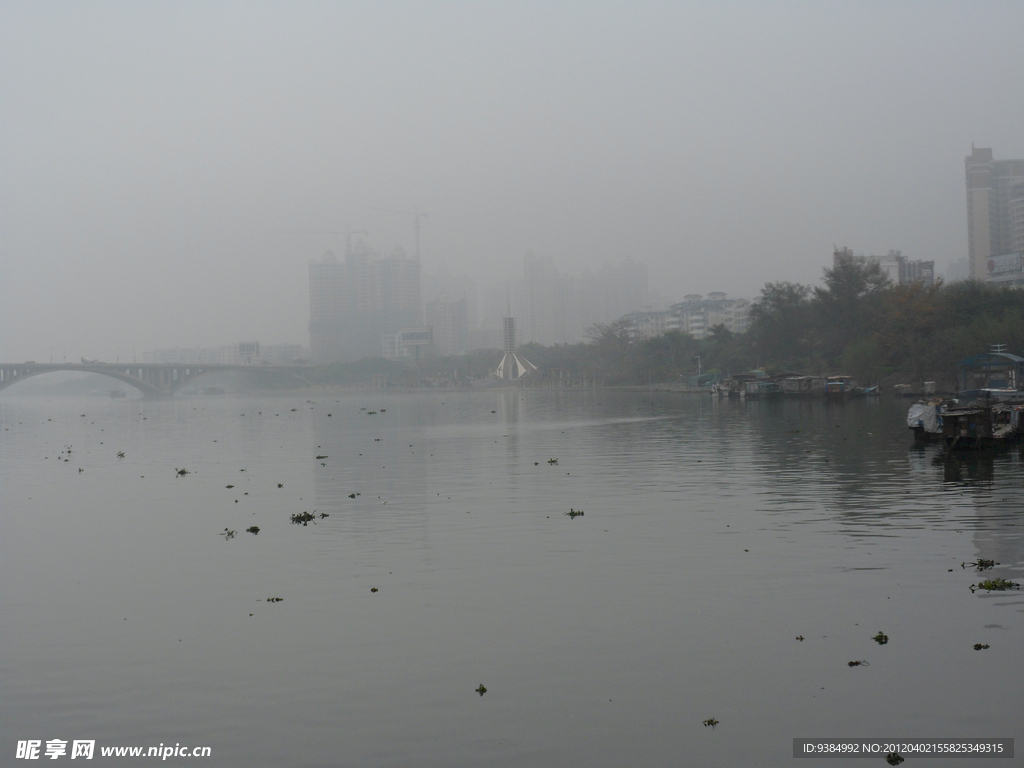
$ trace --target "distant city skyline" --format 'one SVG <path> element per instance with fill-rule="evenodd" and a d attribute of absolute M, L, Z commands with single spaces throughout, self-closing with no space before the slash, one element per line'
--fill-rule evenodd
<path fill-rule="evenodd" d="M 797 3 L 468 3 L 136 3 L 9 0 L 0 4 L 0 86 L 5 106 L 0 147 L 0 358 L 128 358 L 147 349 L 217 346 L 255 338 L 266 344 L 305 342 L 309 324 L 308 262 L 329 250 L 342 255 L 349 232 L 364 231 L 382 254 L 419 252 L 423 275 L 446 269 L 476 285 L 479 327 L 491 285 L 519 273 L 527 250 L 572 277 L 629 259 L 647 265 L 649 282 L 668 302 L 692 292 L 754 298 L 769 280 L 818 284 L 836 244 L 935 263 L 939 274 L 969 253 L 962 159 L 975 147 L 992 147 L 996 158 L 1023 158 L 1024 99 L 1014 98 L 1024 66 L 1024 4 L 1007 2 Z M 522 334 L 532 310 L 540 337 L 576 321 L 552 317 L 542 303 L 522 313 Z"/>

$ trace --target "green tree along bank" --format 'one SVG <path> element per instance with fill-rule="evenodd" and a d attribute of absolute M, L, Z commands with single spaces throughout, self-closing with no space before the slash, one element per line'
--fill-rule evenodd
<path fill-rule="evenodd" d="M 789 282 L 766 283 L 752 309 L 748 331 L 736 335 L 718 325 L 701 341 L 675 330 L 654 338 L 640 338 L 625 319 L 590 328 L 588 343 L 525 348 L 526 356 L 545 373 L 558 369 L 577 375 L 588 374 L 600 385 L 638 385 L 692 381 L 699 368 L 702 373 L 724 375 L 760 368 L 769 372 L 842 373 L 852 375 L 864 384 L 910 382 L 932 379 L 953 385 L 958 361 L 1001 343 L 1016 354 L 1024 353 L 1024 290 L 992 287 L 973 281 L 927 286 L 920 283 L 892 285 L 878 265 L 862 259 L 840 257 L 833 268 L 824 270 L 823 285 L 818 288 Z"/>
<path fill-rule="evenodd" d="M 587 342 L 546 347 L 528 343 L 519 351 L 539 368 L 537 376 L 608 386 L 693 383 L 699 369 L 702 384 L 710 378 L 756 369 L 818 374 L 843 373 L 856 377 L 862 384 L 937 381 L 945 385 L 954 384 L 957 363 L 998 343 L 1017 354 L 1024 353 L 1024 290 L 996 288 L 974 281 L 926 286 L 920 283 L 892 285 L 878 265 L 858 257 L 839 257 L 832 269 L 824 269 L 823 286 L 815 287 L 787 282 L 766 283 L 752 309 L 748 331 L 737 335 L 718 325 L 702 340 L 674 330 L 653 338 L 641 338 L 627 319 L 590 327 Z M 481 350 L 460 356 L 424 359 L 418 367 L 377 359 L 317 368 L 310 377 L 318 384 L 362 385 L 383 374 L 390 385 L 417 386 L 426 383 L 460 383 L 489 376 L 501 358 L 500 350 Z"/>

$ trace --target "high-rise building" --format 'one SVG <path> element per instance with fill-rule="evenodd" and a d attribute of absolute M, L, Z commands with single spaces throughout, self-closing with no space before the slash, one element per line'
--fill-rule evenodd
<path fill-rule="evenodd" d="M 392 255 L 383 258 L 360 238 L 347 244 L 345 262 L 341 263 L 329 251 L 321 262 L 310 261 L 310 332 L 312 355 L 319 362 L 332 362 L 380 356 L 384 334 L 393 334 L 401 328 L 420 325 L 422 320 L 420 293 L 420 264 L 418 259 L 407 257 L 402 249 L 396 248 Z"/>
<path fill-rule="evenodd" d="M 867 257 L 867 263 L 877 263 L 893 285 L 920 282 L 927 286 L 933 285 L 935 274 L 934 261 L 914 260 L 904 257 L 900 250 L 890 250 L 888 254 L 884 256 L 871 255 Z"/>
<path fill-rule="evenodd" d="M 472 329 L 477 327 L 479 323 L 478 293 L 476 283 L 465 275 L 455 274 L 448 271 L 446 264 L 442 262 L 437 269 L 431 272 L 424 271 L 421 280 L 422 285 L 421 292 L 425 304 L 441 297 L 449 297 L 456 300 L 465 299 L 469 326 Z"/>
<path fill-rule="evenodd" d="M 348 272 L 347 265 L 336 258 L 333 252 L 327 250 L 321 262 L 310 261 L 309 268 L 310 292 L 310 330 L 311 356 L 318 362 L 332 362 L 344 359 L 348 344 L 347 334 L 349 330 L 347 322 L 350 313 Z"/>
<path fill-rule="evenodd" d="M 597 271 L 587 270 L 580 275 L 561 274 L 550 257 L 540 257 L 528 252 L 524 258 L 522 278 L 510 278 L 505 284 L 492 286 L 485 294 L 487 313 L 479 328 L 496 327 L 496 321 L 507 302 L 511 305 L 511 314 L 520 317 L 518 332 L 520 342 L 546 345 L 581 342 L 587 338 L 588 329 L 597 324 L 607 324 L 628 313 L 649 308 L 647 265 L 628 260 L 617 266 L 606 265 Z"/>
<path fill-rule="evenodd" d="M 836 248 L 833 253 L 833 268 L 838 268 L 845 262 L 851 262 L 863 266 L 871 264 L 877 265 L 890 283 L 896 285 L 914 283 L 921 283 L 927 286 L 934 285 L 935 271 L 934 261 L 918 260 L 912 260 L 902 255 L 901 250 L 891 250 L 885 256 L 871 255 L 867 256 L 854 254 L 853 250 L 847 247 Z"/>
<path fill-rule="evenodd" d="M 559 273 L 550 257 L 539 257 L 528 251 L 524 258 L 524 285 L 525 313 L 523 333 L 526 340 L 544 345 L 564 343 L 571 337 L 573 302 L 572 279 Z"/>
<path fill-rule="evenodd" d="M 391 256 L 381 259 L 378 264 L 379 278 L 377 282 L 380 295 L 380 308 L 386 333 L 391 333 L 402 327 L 418 326 L 422 321 L 421 298 L 421 279 L 420 260 L 408 257 L 403 248 L 399 246 L 394 249 Z"/>
<path fill-rule="evenodd" d="M 977 148 L 972 145 L 972 154 L 965 158 L 970 278 L 981 280 L 989 274 L 989 260 L 994 257 L 1024 250 L 1024 160 L 994 160 L 992 148 Z"/>
<path fill-rule="evenodd" d="M 441 356 L 449 356 L 463 353 L 467 349 L 468 337 L 468 325 L 467 304 L 464 298 L 457 300 L 446 296 L 442 296 L 426 305 L 426 325 L 432 326 L 433 340 Z"/>
<path fill-rule="evenodd" d="M 673 306 L 670 311 L 677 319 L 672 326 L 698 339 L 706 338 L 714 327 L 721 325 L 731 332 L 739 334 L 745 332 L 749 326 L 750 301 L 742 298 L 729 299 L 725 292 L 711 292 L 705 299 L 702 295 L 690 294 L 684 297 L 684 301 Z"/>

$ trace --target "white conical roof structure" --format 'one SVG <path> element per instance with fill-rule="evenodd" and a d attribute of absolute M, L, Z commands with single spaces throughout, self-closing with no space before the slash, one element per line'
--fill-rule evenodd
<path fill-rule="evenodd" d="M 536 370 L 538 368 L 516 352 L 515 318 L 506 316 L 503 320 L 503 337 L 504 355 L 495 372 L 496 377 L 502 379 L 516 380 Z"/>

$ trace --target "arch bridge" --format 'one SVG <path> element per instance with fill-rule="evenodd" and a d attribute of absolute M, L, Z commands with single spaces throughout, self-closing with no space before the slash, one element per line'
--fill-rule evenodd
<path fill-rule="evenodd" d="M 256 374 L 278 372 L 290 374 L 305 381 L 303 374 L 311 366 L 268 366 L 209 364 L 113 364 L 100 362 L 64 363 L 38 363 L 30 361 L 18 364 L 0 364 L 0 391 L 33 376 L 59 371 L 100 374 L 119 380 L 138 389 L 148 398 L 173 397 L 175 392 L 201 376 L 219 372 L 238 371 Z"/>

